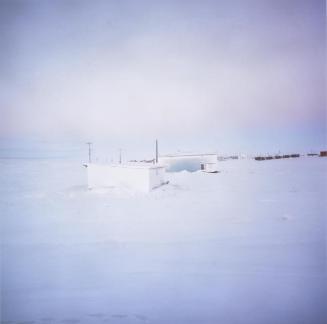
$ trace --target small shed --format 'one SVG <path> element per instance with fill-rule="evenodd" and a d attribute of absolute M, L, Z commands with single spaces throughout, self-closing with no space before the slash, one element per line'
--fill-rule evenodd
<path fill-rule="evenodd" d="M 86 165 L 87 169 L 88 187 L 89 189 L 102 187 L 115 187 L 144 192 L 148 192 L 155 188 L 167 183 L 165 180 L 165 167 L 158 165 L 134 164 L 119 164 L 115 165 L 111 164 L 91 164 Z"/>
<path fill-rule="evenodd" d="M 217 162 L 213 163 L 202 163 L 201 165 L 201 169 L 203 172 L 210 173 L 218 173 L 218 166 Z"/>

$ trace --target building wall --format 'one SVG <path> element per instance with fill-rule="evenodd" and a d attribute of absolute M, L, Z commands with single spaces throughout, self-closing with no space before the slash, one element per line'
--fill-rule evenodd
<path fill-rule="evenodd" d="M 218 163 L 216 162 L 214 163 L 207 163 L 203 164 L 204 169 L 202 169 L 206 172 L 218 172 Z"/>
<path fill-rule="evenodd" d="M 209 155 L 196 155 L 168 156 L 163 156 L 159 157 L 159 163 L 165 166 L 166 167 L 166 171 L 171 172 L 177 172 L 185 170 L 188 171 L 193 172 L 197 171 L 201 169 L 201 163 L 217 163 L 217 155 L 211 154 Z"/>
<path fill-rule="evenodd" d="M 165 183 L 165 168 L 163 167 L 159 167 L 161 168 L 153 168 L 149 169 L 149 181 L 150 189 L 152 189 L 158 187 L 164 183 Z"/>
<path fill-rule="evenodd" d="M 116 187 L 140 191 L 144 192 L 148 192 L 155 187 L 161 185 L 164 181 L 164 168 L 156 168 L 138 167 L 119 165 L 111 165 L 89 164 L 87 169 L 88 177 L 88 188 L 107 187 Z"/>

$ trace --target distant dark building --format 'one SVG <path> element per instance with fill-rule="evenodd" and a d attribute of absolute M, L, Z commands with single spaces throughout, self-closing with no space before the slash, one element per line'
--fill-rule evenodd
<path fill-rule="evenodd" d="M 288 154 L 284 155 L 279 155 L 271 156 L 273 155 L 261 156 L 256 156 L 254 159 L 258 161 L 269 160 L 277 159 L 294 158 L 299 158 L 300 156 L 300 154 Z"/>
<path fill-rule="evenodd" d="M 320 153 L 320 157 L 327 157 L 327 151 L 321 151 Z"/>

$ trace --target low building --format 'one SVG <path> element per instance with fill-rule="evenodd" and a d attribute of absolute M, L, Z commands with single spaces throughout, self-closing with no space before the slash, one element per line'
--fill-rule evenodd
<path fill-rule="evenodd" d="M 320 157 L 327 157 L 327 151 L 321 151 L 320 153 Z"/>
<path fill-rule="evenodd" d="M 136 191 L 147 192 L 162 185 L 167 183 L 165 180 L 165 168 L 159 165 L 131 164 L 119 164 L 115 165 L 111 164 L 91 164 L 84 165 L 87 167 L 88 189 L 98 188 L 119 188 Z"/>
<path fill-rule="evenodd" d="M 217 164 L 218 158 L 217 154 L 173 154 L 171 155 L 163 155 L 158 158 L 160 164 L 166 167 L 167 172 L 177 172 L 185 170 L 187 171 L 194 172 L 202 169 L 201 165 L 211 164 L 211 169 L 215 163 L 217 169 Z"/>

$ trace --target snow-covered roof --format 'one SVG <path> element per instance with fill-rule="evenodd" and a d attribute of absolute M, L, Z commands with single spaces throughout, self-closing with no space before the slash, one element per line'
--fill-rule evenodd
<path fill-rule="evenodd" d="M 168 157 L 193 157 L 210 156 L 215 156 L 218 154 L 214 153 L 199 153 L 201 154 L 195 153 L 176 153 L 174 154 L 160 155 L 159 158 Z"/>
<path fill-rule="evenodd" d="M 108 167 L 117 168 L 121 168 L 140 169 L 154 169 L 163 168 L 165 167 L 159 164 L 138 163 L 132 163 L 118 164 L 114 164 L 96 163 L 92 163 L 92 165 L 106 166 Z"/>

